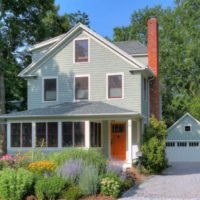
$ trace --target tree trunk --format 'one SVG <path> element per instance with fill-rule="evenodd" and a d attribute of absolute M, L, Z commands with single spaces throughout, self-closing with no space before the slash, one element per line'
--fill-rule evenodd
<path fill-rule="evenodd" d="M 5 88 L 4 75 L 2 71 L 0 74 L 0 115 L 5 114 Z M 5 153 L 6 149 L 6 127 L 4 123 L 6 122 L 4 120 L 0 120 L 0 154 L 1 154 Z"/>

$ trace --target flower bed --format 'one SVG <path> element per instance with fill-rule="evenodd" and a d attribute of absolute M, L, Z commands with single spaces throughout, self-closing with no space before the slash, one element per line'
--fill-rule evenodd
<path fill-rule="evenodd" d="M 104 199 L 112 200 L 120 196 L 122 192 L 130 188 L 134 183 L 134 177 L 129 173 L 124 173 L 119 166 L 113 166 L 106 162 L 106 160 L 100 151 L 94 150 L 82 150 L 71 149 L 67 151 L 62 151 L 46 155 L 39 155 L 39 153 L 32 153 L 29 155 L 20 155 L 16 156 L 6 155 L 0 159 L 0 164 L 3 163 L 0 167 L 0 183 L 5 186 L 0 192 L 0 200 L 20 200 L 25 198 L 28 200 L 57 200 L 55 199 L 72 200 L 85 199 L 89 200 L 95 199 L 99 200 Z M 14 192 L 10 193 L 10 188 L 14 188 Z M 35 158 L 34 155 L 38 155 Z"/>

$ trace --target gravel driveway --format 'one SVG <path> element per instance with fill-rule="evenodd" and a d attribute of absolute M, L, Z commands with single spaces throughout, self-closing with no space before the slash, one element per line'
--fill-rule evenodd
<path fill-rule="evenodd" d="M 156 175 L 149 178 L 139 185 L 134 187 L 124 194 L 121 200 L 158 200 L 187 200 L 191 199 L 196 200 L 200 200 L 200 163 L 173 163 L 171 167 L 164 171 L 162 175 Z"/>

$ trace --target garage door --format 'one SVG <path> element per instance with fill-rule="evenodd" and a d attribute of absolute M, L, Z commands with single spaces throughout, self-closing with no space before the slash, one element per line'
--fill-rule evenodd
<path fill-rule="evenodd" d="M 169 162 L 200 162 L 200 142 L 194 141 L 172 141 L 167 141 L 166 146 L 166 155 L 167 157 Z"/>

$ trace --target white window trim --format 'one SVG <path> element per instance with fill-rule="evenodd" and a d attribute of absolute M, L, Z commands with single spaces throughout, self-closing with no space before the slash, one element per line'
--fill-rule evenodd
<path fill-rule="evenodd" d="M 88 37 L 85 37 L 81 38 L 77 38 L 73 40 L 73 64 L 81 64 L 90 63 L 90 38 Z M 88 61 L 86 62 L 76 62 L 75 59 L 75 42 L 80 40 L 88 40 Z"/>
<path fill-rule="evenodd" d="M 124 73 L 122 72 L 119 72 L 115 73 L 106 73 L 106 99 L 109 100 L 117 100 L 124 99 Z M 108 91 L 108 78 L 109 76 L 113 76 L 114 75 L 122 75 L 122 97 L 118 98 L 109 98 Z"/>
<path fill-rule="evenodd" d="M 74 82 L 73 86 L 74 84 L 73 88 L 74 92 L 73 93 L 74 97 L 73 98 L 74 102 L 87 101 L 91 100 L 90 99 L 90 74 L 83 74 L 79 75 L 75 75 L 74 78 Z M 75 87 L 75 79 L 80 77 L 88 77 L 88 99 L 81 99 L 83 100 L 79 99 L 76 99 L 76 95 L 75 92 L 76 94 Z"/>
<path fill-rule="evenodd" d="M 186 124 L 188 125 L 184 125 L 184 132 L 188 133 L 186 132 L 192 132 L 192 128 L 191 124 Z M 190 128 L 190 131 L 186 131 L 185 128 L 187 126 L 191 127 Z"/>
<path fill-rule="evenodd" d="M 42 101 L 43 103 L 46 102 L 44 103 L 49 102 L 58 102 L 58 77 L 56 76 L 50 76 L 46 77 L 42 77 Z M 47 79 L 56 79 L 56 100 L 46 101 L 44 98 L 44 81 Z"/>

